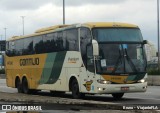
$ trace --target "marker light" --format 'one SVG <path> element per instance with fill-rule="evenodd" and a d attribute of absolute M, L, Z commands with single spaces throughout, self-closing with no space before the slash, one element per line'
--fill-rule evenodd
<path fill-rule="evenodd" d="M 100 80 L 97 80 L 98 83 L 105 84 L 111 84 L 111 82 L 109 81 L 98 79 Z"/>

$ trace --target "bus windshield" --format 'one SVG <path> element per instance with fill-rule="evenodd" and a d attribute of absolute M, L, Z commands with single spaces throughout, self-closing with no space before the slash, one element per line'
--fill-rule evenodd
<path fill-rule="evenodd" d="M 139 29 L 137 28 L 94 28 L 93 31 L 93 36 L 98 42 L 115 41 L 113 42 L 117 41 L 116 42 L 122 41 L 137 42 L 137 41 L 140 42 L 144 41 L 142 39 L 142 35 Z"/>
<path fill-rule="evenodd" d="M 106 44 L 102 43 L 104 44 L 99 44 L 99 60 L 98 58 L 96 65 L 97 63 L 97 72 L 100 73 L 106 73 L 119 74 L 126 73 L 124 74 L 144 73 L 146 70 L 146 59 L 143 46 L 142 44 Z"/>
<path fill-rule="evenodd" d="M 97 66 L 97 73 L 103 73 L 118 74 L 145 73 L 146 71 L 146 58 L 144 50 L 143 39 L 140 30 L 137 28 L 96 28 L 94 29 L 93 30 L 93 37 L 98 41 L 99 45 L 99 59 L 98 59 L 96 64 Z"/>

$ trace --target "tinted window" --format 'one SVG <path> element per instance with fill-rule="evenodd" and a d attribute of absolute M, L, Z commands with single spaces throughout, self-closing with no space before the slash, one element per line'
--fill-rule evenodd
<path fill-rule="evenodd" d="M 33 45 L 34 53 L 39 54 L 44 52 L 44 46 L 42 38 L 42 36 L 36 36 L 34 37 L 33 38 Z"/>
<path fill-rule="evenodd" d="M 9 48 L 10 52 L 9 52 L 11 56 L 15 55 L 15 45 L 14 41 L 10 41 L 12 42 L 9 42 L 9 46 L 11 46 Z"/>
<path fill-rule="evenodd" d="M 54 34 L 55 33 L 50 33 L 52 34 L 46 34 L 43 36 L 43 40 L 45 47 L 44 45 L 45 51 L 46 52 L 53 52 L 55 47 Z"/>
<path fill-rule="evenodd" d="M 18 55 L 29 55 L 34 54 L 47 53 L 54 52 L 65 51 L 69 50 L 72 51 L 77 51 L 79 50 L 78 35 L 78 29 L 72 29 L 61 32 L 57 32 L 46 34 L 40 36 L 36 36 L 22 39 L 14 41 L 12 41 L 8 42 L 9 46 L 7 50 L 7 54 L 9 54 L 13 56 Z"/>
<path fill-rule="evenodd" d="M 80 31 L 80 42 L 82 55 L 84 55 L 86 52 L 86 48 L 87 44 L 91 43 L 91 34 L 89 29 L 87 28 L 81 28 Z"/>
<path fill-rule="evenodd" d="M 66 46 L 67 50 L 72 51 L 78 51 L 79 49 L 78 36 L 78 29 L 69 29 L 71 30 L 67 30 L 66 33 L 66 38 L 67 38 L 66 42 Z"/>
<path fill-rule="evenodd" d="M 65 51 L 67 51 L 66 43 L 67 35 L 67 31 L 63 31 L 63 39 L 62 37 L 63 42 L 63 46 Z"/>
<path fill-rule="evenodd" d="M 129 41 L 134 42 L 132 41 L 138 42 L 142 42 L 143 40 L 142 41 L 142 36 L 141 31 L 137 28 L 96 28 L 94 29 L 93 30 L 93 35 L 96 40 L 100 42 L 111 41 L 115 41 L 113 42 L 120 41 Z"/>
<path fill-rule="evenodd" d="M 10 56 L 10 51 L 9 46 L 10 48 L 9 43 L 10 42 L 6 42 L 6 55 Z"/>
<path fill-rule="evenodd" d="M 59 51 L 64 51 L 63 42 L 62 36 L 62 32 L 58 32 L 56 42 L 56 50 Z"/>
<path fill-rule="evenodd" d="M 16 40 L 15 43 L 15 54 L 18 55 L 22 55 L 23 45 L 23 39 L 19 39 L 21 40 Z"/>
<path fill-rule="evenodd" d="M 86 53 L 87 47 L 87 45 L 91 43 L 91 34 L 89 29 L 87 28 L 81 28 L 80 31 L 80 40 L 81 52 L 82 58 L 85 65 L 86 67 L 87 57 Z"/>
<path fill-rule="evenodd" d="M 32 54 L 33 52 L 33 39 L 31 38 L 27 38 L 23 39 L 24 41 L 23 54 L 23 55 Z"/>
<path fill-rule="evenodd" d="M 89 72 L 94 72 L 94 66 L 93 53 L 93 49 L 91 44 L 87 46 L 87 70 L 91 71 Z"/>

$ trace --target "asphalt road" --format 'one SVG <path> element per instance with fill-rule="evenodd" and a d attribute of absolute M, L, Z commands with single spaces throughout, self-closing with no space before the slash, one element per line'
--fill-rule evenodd
<path fill-rule="evenodd" d="M 147 92 L 143 93 L 126 93 L 122 99 L 120 100 L 114 100 L 111 95 L 93 95 L 95 96 L 87 95 L 85 99 L 86 100 L 102 102 L 109 102 L 117 104 L 122 104 L 126 105 L 131 104 L 150 104 L 154 105 L 158 104 L 160 107 L 160 86 L 148 86 Z M 17 93 L 17 89 L 13 88 L 11 88 L 7 87 L 5 83 L 5 79 L 0 79 L 0 91 L 3 92 L 13 93 Z M 52 96 L 49 92 L 45 91 L 46 92 L 42 91 L 44 92 L 39 92 L 38 95 L 45 96 Z M 65 93 L 67 94 L 63 95 L 63 98 L 71 98 L 71 97 L 70 93 Z"/>
<path fill-rule="evenodd" d="M 130 107 L 139 105 L 143 107 L 144 106 L 158 106 L 159 110 L 157 111 L 156 109 L 156 112 L 160 112 L 160 86 L 148 86 L 147 92 L 143 93 L 126 93 L 122 99 L 120 100 L 114 100 L 111 95 L 85 95 L 87 96 L 83 99 L 77 100 L 75 101 L 82 101 L 84 100 L 92 102 L 103 103 L 107 102 L 107 104 L 116 104 L 125 106 Z M 5 83 L 5 79 L 0 79 L 0 92 L 4 92 L 13 94 L 17 93 L 17 89 L 13 88 L 11 88 L 7 87 Z M 46 97 L 51 100 L 54 97 L 50 93 L 46 91 L 42 91 L 35 95 L 37 96 Z M 62 96 L 63 99 L 66 100 L 64 99 L 71 101 L 72 97 L 70 93 L 66 93 L 66 94 Z M 67 112 L 71 113 L 78 110 L 79 109 L 73 109 L 71 112 L 70 110 Z M 97 113 L 95 112 L 99 113 L 99 111 L 93 110 L 95 111 L 91 110 L 89 112 L 94 113 L 92 112 Z M 116 113 L 116 112 L 114 109 L 113 111 L 109 111 L 109 113 Z M 63 113 L 63 111 L 56 111 L 56 110 L 54 111 L 58 113 L 62 112 Z M 64 110 L 65 113 L 68 113 L 66 112 L 68 111 Z M 56 96 L 59 98 L 61 98 L 60 96 Z M 127 111 L 123 113 L 128 113 L 128 111 Z M 105 110 L 104 113 L 107 113 Z M 83 112 L 83 111 L 80 112 L 84 113 Z M 104 112 L 102 111 L 101 111 L 102 113 Z M 0 103 L 1 105 L 1 101 Z M 60 107 L 62 107 L 61 105 Z M 88 113 L 88 109 L 87 111 Z M 4 105 L 4 102 L 3 103 Z M 117 112 L 118 113 L 118 110 Z"/>

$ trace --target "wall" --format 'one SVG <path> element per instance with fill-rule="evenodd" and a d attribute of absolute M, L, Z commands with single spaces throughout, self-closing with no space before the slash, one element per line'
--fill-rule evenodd
<path fill-rule="evenodd" d="M 156 85 L 154 86 L 160 85 L 160 75 L 148 75 L 148 80 L 147 78 L 148 84 L 149 85 Z"/>

